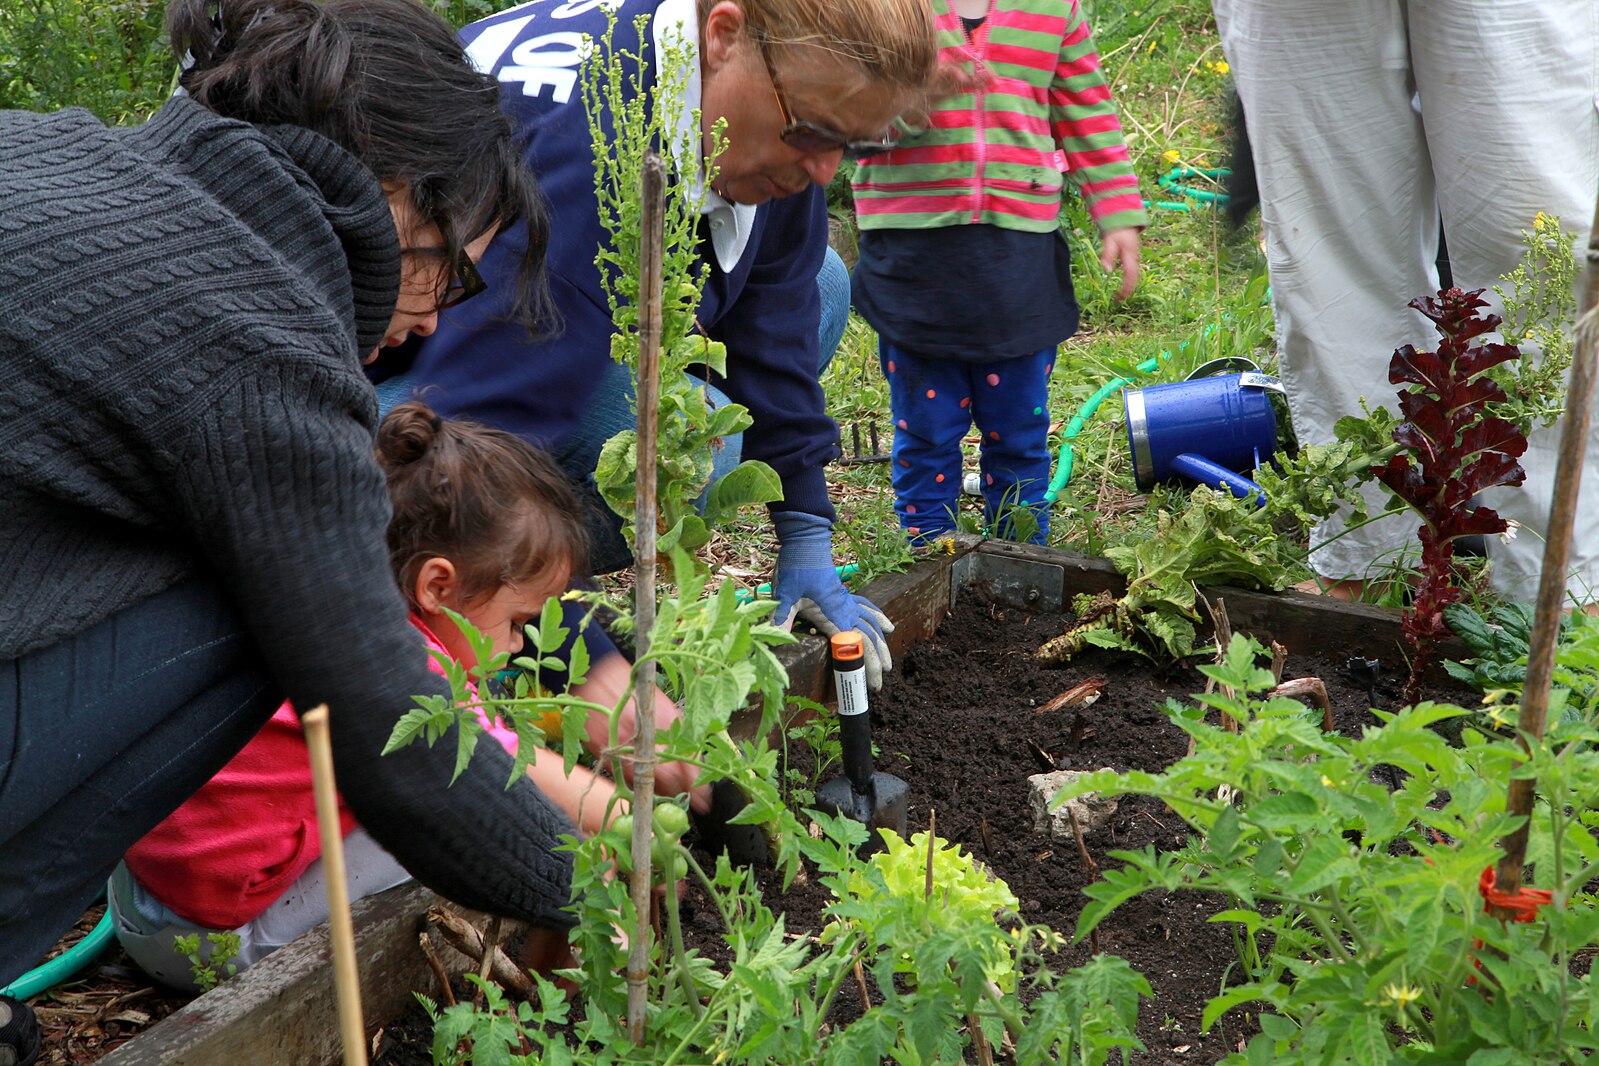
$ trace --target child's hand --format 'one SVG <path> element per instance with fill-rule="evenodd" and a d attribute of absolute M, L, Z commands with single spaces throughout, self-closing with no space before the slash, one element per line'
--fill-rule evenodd
<path fill-rule="evenodd" d="M 1140 259 L 1141 239 L 1139 227 L 1125 227 L 1108 231 L 1103 234 L 1100 261 L 1101 267 L 1108 272 L 1120 268 L 1122 281 L 1114 297 L 1117 302 L 1125 301 L 1136 288 L 1141 274 Z"/>

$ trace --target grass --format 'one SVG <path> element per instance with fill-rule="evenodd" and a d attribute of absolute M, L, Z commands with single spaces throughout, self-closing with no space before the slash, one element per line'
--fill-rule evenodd
<path fill-rule="evenodd" d="M 1186 212 L 1155 208 L 1143 241 L 1143 284 L 1125 305 L 1111 302 L 1114 280 L 1097 267 L 1097 237 L 1079 202 L 1070 200 L 1064 222 L 1073 253 L 1082 330 L 1061 347 L 1049 395 L 1058 430 L 1100 386 L 1119 376 L 1149 384 L 1179 379 L 1200 362 L 1220 355 L 1247 354 L 1264 363 L 1270 359 L 1271 316 L 1262 301 L 1264 267 L 1253 230 L 1232 234 L 1214 211 L 1200 204 Z M 1171 200 L 1157 179 L 1173 167 L 1220 168 L 1227 152 L 1227 80 L 1208 0 L 1084 0 L 1147 199 Z M 112 124 L 143 121 L 171 92 L 175 69 L 162 37 L 163 0 L 5 0 L 0 5 L 0 107 L 39 110 L 82 105 Z M 1075 477 L 1055 505 L 1050 540 L 1054 545 L 1092 553 L 1146 536 L 1153 525 L 1152 511 L 1174 499 L 1166 489 L 1144 498 L 1133 490 L 1118 397 L 1112 394 L 1076 440 Z M 839 560 L 859 562 L 863 578 L 902 566 L 909 557 L 897 533 L 886 464 L 833 466 L 828 473 L 839 508 Z M 859 426 L 866 447 L 872 425 L 884 450 L 893 438 L 887 389 L 877 362 L 875 333 L 854 317 L 824 382 L 832 414 L 844 429 L 846 450 L 852 450 L 850 427 Z M 768 579 L 774 553 L 767 522 L 754 517 L 719 534 L 711 548 L 733 579 L 753 585 Z M 508 5 L 507 0 L 430 0 L 435 9 L 457 26 Z M 962 526 L 976 529 L 981 520 L 981 501 L 963 498 Z M 1138 363 L 1165 354 L 1161 368 L 1145 376 L 1134 371 Z M 975 435 L 969 439 L 970 469 L 976 469 Z M 847 202 L 834 213 L 848 216 Z"/>

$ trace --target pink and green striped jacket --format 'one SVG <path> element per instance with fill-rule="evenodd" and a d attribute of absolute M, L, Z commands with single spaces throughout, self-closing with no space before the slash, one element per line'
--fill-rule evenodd
<path fill-rule="evenodd" d="M 862 229 L 925 228 L 980 223 L 1042 233 L 1057 227 L 1063 178 L 1060 158 L 1101 231 L 1148 224 L 1110 90 L 1103 77 L 1089 27 L 1076 0 L 993 0 L 989 15 L 970 42 L 948 0 L 933 0 L 944 61 L 990 76 L 980 89 L 939 100 L 926 125 L 906 134 L 894 150 L 861 161 L 853 182 L 858 222 Z"/>

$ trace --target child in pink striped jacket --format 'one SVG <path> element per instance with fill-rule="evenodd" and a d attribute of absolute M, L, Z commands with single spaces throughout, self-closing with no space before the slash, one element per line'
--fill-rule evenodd
<path fill-rule="evenodd" d="M 863 160 L 853 182 L 861 234 L 859 263 L 852 277 L 853 305 L 880 334 L 880 361 L 889 384 L 896 430 L 892 452 L 896 512 L 913 544 L 950 533 L 962 480 L 961 441 L 974 420 L 981 435 L 980 472 L 988 526 L 995 534 L 1043 543 L 1049 524 L 1042 496 L 1049 478 L 1047 387 L 1058 345 L 1077 330 L 1078 311 L 1059 219 L 1064 180 L 1077 187 L 1102 234 L 1101 267 L 1121 270 L 1120 300 L 1138 284 L 1140 232 L 1147 221 L 1115 108 L 1079 0 L 933 0 L 944 61 L 966 68 L 977 88 L 939 101 L 921 127 L 903 137 L 891 151 Z"/>

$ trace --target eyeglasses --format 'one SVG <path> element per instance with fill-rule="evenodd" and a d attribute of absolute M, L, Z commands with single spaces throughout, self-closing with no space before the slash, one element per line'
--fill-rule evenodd
<path fill-rule="evenodd" d="M 437 305 L 441 310 L 455 306 L 485 291 L 487 284 L 466 252 L 463 248 L 457 255 L 454 269 L 447 283 L 445 292 Z"/>
<path fill-rule="evenodd" d="M 846 159 L 857 160 L 887 151 L 895 147 L 896 137 L 887 132 L 879 139 L 859 141 L 853 140 L 838 132 L 805 120 L 795 118 L 787 102 L 768 52 L 766 42 L 760 41 L 757 46 L 772 85 L 774 96 L 785 125 L 779 136 L 784 143 L 795 150 L 807 153 L 823 153 L 841 151 Z"/>
<path fill-rule="evenodd" d="M 464 248 L 456 254 L 453 267 L 446 282 L 444 291 L 435 304 L 433 309 L 440 311 L 457 305 L 485 291 L 488 286 Z M 401 249 L 402 255 L 416 255 L 442 259 L 446 254 L 445 249 L 438 247 L 406 247 Z"/>

